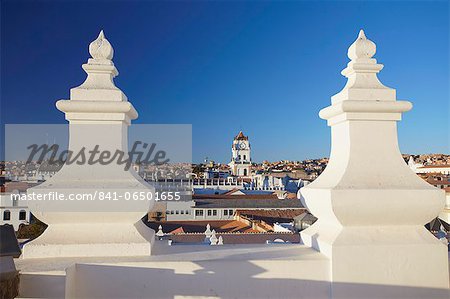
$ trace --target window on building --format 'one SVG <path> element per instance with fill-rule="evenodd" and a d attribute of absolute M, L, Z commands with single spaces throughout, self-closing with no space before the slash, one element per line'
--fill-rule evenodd
<path fill-rule="evenodd" d="M 241 160 L 241 155 L 238 155 L 238 160 Z"/>
<path fill-rule="evenodd" d="M 229 213 L 230 216 L 234 215 L 233 214 L 233 210 L 230 209 L 228 213 Z"/>
<path fill-rule="evenodd" d="M 12 203 L 13 207 L 17 207 L 19 205 L 19 201 L 17 196 L 16 198 L 16 194 L 18 197 L 19 193 L 17 190 L 15 190 L 11 193 L 15 195 L 10 197 L 13 199 L 12 200 Z M 15 192 L 16 191 L 18 192 Z"/>
<path fill-rule="evenodd" d="M 203 216 L 203 210 L 195 210 L 195 216 Z"/>
<path fill-rule="evenodd" d="M 3 213 L 3 220 L 8 221 L 10 220 L 10 212 L 9 210 L 5 210 Z"/>
<path fill-rule="evenodd" d="M 207 210 L 207 216 L 211 216 L 212 214 L 212 210 Z"/>
<path fill-rule="evenodd" d="M 244 169 L 244 176 L 247 176 L 247 169 Z"/>
<path fill-rule="evenodd" d="M 217 216 L 217 210 L 213 210 L 212 213 L 213 211 L 213 216 Z"/>
<path fill-rule="evenodd" d="M 189 215 L 191 213 L 189 212 L 191 211 L 187 210 L 186 209 L 185 214 Z"/>
<path fill-rule="evenodd" d="M 181 209 L 180 214 L 184 215 L 184 210 L 182 210 Z"/>
<path fill-rule="evenodd" d="M 178 215 L 179 214 L 179 210 L 176 210 L 175 213 L 176 214 Z"/>
<path fill-rule="evenodd" d="M 243 155 L 243 159 L 246 160 L 246 155 Z"/>
<path fill-rule="evenodd" d="M 19 213 L 19 220 L 26 220 L 26 212 L 25 210 L 21 210 Z"/>
<path fill-rule="evenodd" d="M 224 210 L 224 216 L 228 216 L 228 210 Z"/>

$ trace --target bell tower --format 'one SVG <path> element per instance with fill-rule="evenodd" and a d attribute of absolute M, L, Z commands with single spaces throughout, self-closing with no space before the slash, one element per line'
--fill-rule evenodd
<path fill-rule="evenodd" d="M 234 137 L 232 145 L 232 157 L 231 161 L 229 165 L 234 176 L 245 177 L 250 176 L 251 172 L 251 149 L 248 137 L 244 135 L 241 130 L 238 135 Z"/>

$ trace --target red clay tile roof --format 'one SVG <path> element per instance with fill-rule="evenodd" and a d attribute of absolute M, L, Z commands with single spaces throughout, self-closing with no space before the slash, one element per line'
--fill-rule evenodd
<path fill-rule="evenodd" d="M 237 188 L 234 188 L 226 192 L 222 193 L 222 195 L 231 195 L 235 192 L 239 191 L 241 189 Z"/>
<path fill-rule="evenodd" d="M 245 217 L 249 219 L 256 220 L 261 220 L 273 226 L 274 223 L 283 223 L 292 222 L 295 217 L 300 215 L 306 211 L 306 209 L 290 209 L 288 210 L 237 210 L 236 213 Z"/>
<path fill-rule="evenodd" d="M 436 180 L 432 178 L 428 178 L 427 181 L 429 184 L 436 185 L 450 185 L 450 181 L 440 180 Z"/>
<path fill-rule="evenodd" d="M 429 168 L 450 168 L 450 165 L 427 165 L 419 167 L 416 169 Z"/>
<path fill-rule="evenodd" d="M 248 230 L 249 226 L 244 223 L 239 221 L 234 220 L 220 227 L 221 230 L 231 232 L 245 231 Z"/>
<path fill-rule="evenodd" d="M 295 193 L 287 193 L 286 197 L 284 198 L 291 199 L 297 199 L 297 194 Z"/>
<path fill-rule="evenodd" d="M 233 139 L 238 140 L 248 140 L 248 137 L 245 136 L 241 130 L 236 137 Z"/>
<path fill-rule="evenodd" d="M 176 229 L 170 232 L 170 234 L 183 234 L 186 232 L 184 231 L 182 226 L 181 226 Z"/>
<path fill-rule="evenodd" d="M 204 233 L 207 224 L 210 224 L 211 231 L 215 228 L 216 232 L 242 232 L 246 230 L 251 227 L 241 222 L 233 220 L 211 220 L 207 221 L 155 221 L 145 222 L 147 226 L 157 231 L 160 224 L 164 233 L 171 233 L 181 227 L 185 233 Z"/>
<path fill-rule="evenodd" d="M 242 214 L 242 215 L 255 216 L 259 216 L 277 218 L 293 219 L 295 217 L 302 214 L 306 209 L 298 209 L 276 210 L 243 210 L 239 209 L 235 212 Z"/>
<path fill-rule="evenodd" d="M 30 183 L 24 182 L 17 182 L 13 181 L 15 182 L 6 182 L 5 185 L 5 192 L 11 192 L 15 190 L 17 190 L 21 192 L 24 192 L 33 185 L 28 184 Z"/>

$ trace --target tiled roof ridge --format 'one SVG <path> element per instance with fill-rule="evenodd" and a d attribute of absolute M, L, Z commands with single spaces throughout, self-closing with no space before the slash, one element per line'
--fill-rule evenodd
<path fill-rule="evenodd" d="M 450 165 L 448 164 L 442 164 L 436 165 L 430 164 L 432 165 L 426 165 L 418 167 L 417 168 L 417 169 L 430 168 L 450 168 Z"/>

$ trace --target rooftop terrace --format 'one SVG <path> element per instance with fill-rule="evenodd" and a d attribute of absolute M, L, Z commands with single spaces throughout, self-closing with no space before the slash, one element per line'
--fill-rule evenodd
<path fill-rule="evenodd" d="M 424 224 L 437 216 L 444 208 L 444 191 L 435 188 L 416 176 L 404 162 L 398 148 L 396 124 L 402 114 L 412 108 L 411 102 L 397 101 L 395 89 L 383 86 L 376 75 L 384 67 L 375 60 L 376 46 L 362 31 L 348 50 L 349 63 L 342 73 L 349 80 L 342 91 L 332 97 L 332 104 L 320 112 L 320 117 L 327 120 L 332 132 L 332 150 L 328 167 L 314 182 L 301 189 L 298 195 L 302 202 L 319 220 L 301 233 L 303 244 L 225 245 L 221 246 L 181 245 L 168 246 L 166 242 L 155 241 L 154 232 L 138 220 L 149 210 L 148 203 L 131 203 L 133 210 L 111 212 L 110 205 L 92 205 L 90 211 L 77 211 L 69 202 L 56 211 L 43 203 L 29 205 L 36 216 L 49 225 L 44 234 L 24 246 L 22 259 L 15 261 L 21 273 L 20 296 L 24 298 L 48 298 L 52 297 L 81 298 L 449 298 L 448 249 L 424 228 Z M 114 50 L 102 31 L 89 48 L 91 57 L 83 68 L 89 76 L 82 85 L 72 89 L 70 100 L 57 101 L 57 108 L 64 112 L 70 124 L 70 147 L 74 150 L 99 144 L 107 148 L 126 150 L 127 128 L 138 114 L 122 91 L 115 86 L 113 79 L 118 73 L 112 61 Z M 119 180 L 125 190 L 152 191 L 151 187 L 133 172 L 116 165 L 97 165 L 66 165 L 50 180 L 28 191 L 45 193 L 57 189 L 62 192 L 93 191 L 97 188 L 115 189 Z M 87 184 L 86 178 L 97 178 Z"/>

